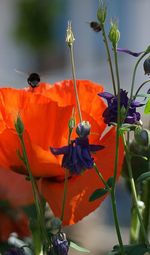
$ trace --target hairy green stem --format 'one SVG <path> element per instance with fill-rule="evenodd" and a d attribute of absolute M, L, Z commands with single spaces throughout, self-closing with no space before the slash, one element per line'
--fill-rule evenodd
<path fill-rule="evenodd" d="M 145 56 L 147 54 L 145 51 L 140 58 L 138 60 L 135 65 L 132 78 L 131 89 L 130 97 L 129 104 L 130 105 L 133 95 L 134 86 L 136 73 L 137 69 L 138 66 L 141 61 Z"/>
<path fill-rule="evenodd" d="M 77 106 L 79 117 L 81 123 L 82 121 L 82 115 L 80 105 L 78 94 L 77 86 L 76 81 L 75 69 L 74 56 L 73 48 L 73 44 L 72 43 L 69 47 L 70 51 L 71 62 L 72 68 L 72 74 L 74 87 L 76 99 Z"/>
<path fill-rule="evenodd" d="M 111 76 L 112 82 L 114 93 L 115 96 L 116 94 L 116 88 L 114 75 L 113 70 L 112 62 L 109 48 L 107 39 L 105 31 L 105 28 L 103 24 L 101 24 L 102 30 L 102 34 L 105 47 L 106 48 L 107 58 L 109 64 Z"/>
<path fill-rule="evenodd" d="M 120 245 L 121 255 L 125 255 L 123 244 L 123 243 L 120 230 L 118 218 L 117 211 L 116 202 L 115 193 L 113 188 L 111 189 L 108 184 L 105 180 L 102 175 L 99 171 L 95 163 L 94 164 L 94 168 L 101 181 L 102 181 L 108 191 L 111 195 L 111 200 L 113 212 L 114 219 L 116 231 L 118 239 L 119 245 Z"/>
<path fill-rule="evenodd" d="M 149 229 L 150 213 L 150 181 L 147 181 L 142 184 L 143 185 L 142 189 L 143 188 L 142 190 L 141 199 L 144 203 L 143 218 L 143 223 L 147 236 L 148 234 Z M 141 243 L 145 240 L 143 240 L 143 235 L 140 235 L 139 240 Z"/>
<path fill-rule="evenodd" d="M 20 140 L 22 148 L 23 158 L 24 163 L 28 172 L 32 187 L 34 197 L 37 213 L 37 215 L 40 227 L 41 232 L 42 242 L 43 244 L 48 243 L 49 240 L 48 239 L 46 229 L 45 227 L 44 216 L 43 210 L 40 197 L 39 198 L 39 193 L 37 185 L 35 180 L 33 176 L 31 171 L 29 162 L 28 158 L 24 141 L 23 136 L 24 135 L 19 135 Z"/>
<path fill-rule="evenodd" d="M 134 205 L 136 209 L 137 215 L 140 223 L 142 234 L 144 238 L 144 241 L 146 245 L 149 245 L 149 243 L 145 229 L 143 222 L 143 219 L 139 209 L 138 201 L 135 185 L 132 173 L 131 161 L 130 157 L 130 153 L 128 147 L 126 143 L 125 135 L 123 135 L 124 149 L 125 147 L 126 156 L 126 160 L 128 169 L 129 177 L 132 193 Z"/>
<path fill-rule="evenodd" d="M 61 218 L 60 216 L 61 221 L 63 221 L 65 209 L 65 205 L 67 196 L 67 188 L 68 180 L 69 170 L 68 169 L 64 170 L 66 171 L 65 174 L 64 188 L 63 195 L 62 207 Z"/>

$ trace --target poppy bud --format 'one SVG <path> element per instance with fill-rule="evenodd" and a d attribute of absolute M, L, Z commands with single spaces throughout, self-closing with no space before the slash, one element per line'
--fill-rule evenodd
<path fill-rule="evenodd" d="M 83 121 L 77 125 L 76 132 L 80 138 L 84 138 L 90 134 L 91 125 L 90 124 L 88 121 Z"/>
<path fill-rule="evenodd" d="M 143 67 L 145 72 L 145 76 L 146 74 L 149 75 L 150 75 L 150 57 L 148 57 L 144 62 Z"/>
<path fill-rule="evenodd" d="M 135 130 L 135 134 L 134 134 L 136 142 L 140 145 L 146 147 L 150 146 L 150 131 L 146 129 L 139 129 L 139 128 Z"/>
<path fill-rule="evenodd" d="M 97 17 L 100 22 L 100 24 L 104 24 L 105 22 L 106 17 L 107 13 L 107 7 L 102 3 L 101 3 L 98 9 L 97 13 Z"/>
<path fill-rule="evenodd" d="M 109 33 L 109 38 L 112 43 L 112 44 L 115 48 L 118 43 L 120 38 L 120 33 L 118 29 L 118 26 L 116 22 L 112 23 L 114 22 L 111 22 L 111 25 Z"/>
<path fill-rule="evenodd" d="M 17 119 L 15 123 L 15 127 L 18 134 L 18 135 L 22 135 L 24 130 L 24 126 L 22 121 L 19 115 L 18 115 Z"/>

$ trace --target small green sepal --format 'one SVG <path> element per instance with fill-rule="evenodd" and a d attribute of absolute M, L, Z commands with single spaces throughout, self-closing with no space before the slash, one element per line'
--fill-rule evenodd
<path fill-rule="evenodd" d="M 15 128 L 17 132 L 18 135 L 22 135 L 24 131 L 24 126 L 20 116 L 18 114 L 17 119 L 15 123 Z"/>

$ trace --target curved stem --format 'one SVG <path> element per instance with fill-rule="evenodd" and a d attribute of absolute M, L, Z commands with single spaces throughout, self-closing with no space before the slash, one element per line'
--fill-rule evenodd
<path fill-rule="evenodd" d="M 144 81 L 139 87 L 136 92 L 134 96 L 134 100 L 136 98 L 139 92 L 144 85 L 150 82 L 150 80 L 146 80 L 148 81 Z"/>
<path fill-rule="evenodd" d="M 102 33 L 103 39 L 105 45 L 107 56 L 108 61 L 110 69 L 112 81 L 114 93 L 115 96 L 116 94 L 116 89 L 115 80 L 114 76 L 112 63 L 111 58 L 110 52 L 107 39 L 105 31 L 104 25 L 101 24 L 102 29 Z"/>
<path fill-rule="evenodd" d="M 73 49 L 73 45 L 72 43 L 69 47 L 70 51 L 71 62 L 72 68 L 72 74 L 74 87 L 76 99 L 77 106 L 79 117 L 81 123 L 82 121 L 82 115 L 80 105 L 78 94 L 76 80 L 75 70 L 74 55 Z"/>
<path fill-rule="evenodd" d="M 137 68 L 140 62 L 145 56 L 145 55 L 148 53 L 144 52 L 141 57 L 140 57 L 135 65 L 132 78 L 131 89 L 130 98 L 129 102 L 129 106 L 130 106 L 131 100 L 132 100 L 134 87 L 135 79 Z"/>
<path fill-rule="evenodd" d="M 138 204 L 138 200 L 136 190 L 134 181 L 132 173 L 132 169 L 131 165 L 130 156 L 127 144 L 126 143 L 125 137 L 123 134 L 124 149 L 125 147 L 126 156 L 126 160 L 128 168 L 129 176 L 131 187 L 133 197 L 134 205 L 136 209 L 139 221 L 141 226 L 141 230 L 144 238 L 145 244 L 149 246 L 149 242 L 147 236 L 144 226 L 143 221 L 139 208 Z"/>

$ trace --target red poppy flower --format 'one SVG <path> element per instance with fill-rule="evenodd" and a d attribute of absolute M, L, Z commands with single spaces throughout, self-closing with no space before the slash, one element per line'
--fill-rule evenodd
<path fill-rule="evenodd" d="M 1 210 L 0 215 L 0 241 L 6 241 L 11 233 L 13 232 L 17 232 L 20 237 L 28 236 L 29 234 L 28 218 L 27 217 L 23 212 L 23 211 L 20 206 L 26 206 L 34 202 L 33 198 L 31 186 L 30 182 L 25 180 L 25 176 L 16 174 L 16 173 L 9 171 L 5 171 L 1 169 L 0 170 L 0 206 Z"/>
<path fill-rule="evenodd" d="M 24 90 L 10 89 L 0 89 L 0 119 L 1 123 L 0 136 L 0 167 L 26 174 L 26 170 L 22 162 L 19 158 L 16 152 L 19 148 L 21 152 L 20 142 L 14 128 L 14 122 L 18 114 L 20 115 L 25 127 L 24 138 L 31 169 L 34 176 L 49 177 L 42 181 L 42 191 L 44 195 L 49 202 L 55 215 L 60 217 L 65 171 L 61 166 L 62 156 L 55 156 L 49 151 L 49 147 L 55 148 L 67 145 L 68 135 L 68 122 L 72 114 L 72 110 L 76 104 L 74 90 L 72 81 L 63 81 L 50 86 L 49 84 L 41 83 L 37 88 L 28 88 Z M 103 88 L 95 83 L 88 81 L 77 81 L 77 84 L 83 119 L 90 122 L 91 126 L 91 133 L 89 140 L 89 144 L 100 144 L 105 146 L 104 150 L 96 153 L 95 159 L 98 166 L 103 175 L 107 179 L 113 175 L 115 143 L 115 133 L 112 129 L 100 142 L 99 139 L 106 126 L 103 120 L 102 114 L 106 107 L 105 103 L 96 94 L 103 92 Z M 88 202 L 89 197 L 96 188 L 102 186 L 93 169 L 85 172 L 82 176 L 69 178 L 68 183 L 68 194 L 66 206 L 66 213 L 64 219 L 64 224 L 73 224 L 95 209 L 101 203 L 102 198 L 92 203 Z M 118 171 L 119 176 L 123 155 L 123 150 L 120 146 L 120 154 Z M 76 112 L 76 119 L 78 124 L 79 120 Z M 73 133 L 73 138 L 76 136 Z"/>

